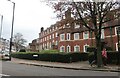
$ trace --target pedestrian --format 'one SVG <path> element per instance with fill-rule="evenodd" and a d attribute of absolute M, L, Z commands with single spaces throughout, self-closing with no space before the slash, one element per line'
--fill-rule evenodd
<path fill-rule="evenodd" d="M 103 64 L 106 66 L 107 64 L 107 52 L 105 48 L 103 48 L 102 53 Z"/>
<path fill-rule="evenodd" d="M 95 49 L 94 53 L 93 58 L 90 64 L 92 67 L 92 65 L 97 63 L 97 49 Z"/>
<path fill-rule="evenodd" d="M 94 59 L 94 52 L 90 52 L 89 55 L 89 64 L 91 64 Z"/>

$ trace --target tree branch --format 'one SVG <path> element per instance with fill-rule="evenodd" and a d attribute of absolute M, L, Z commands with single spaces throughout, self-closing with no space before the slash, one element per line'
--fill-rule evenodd
<path fill-rule="evenodd" d="M 77 11 L 79 16 L 81 20 L 84 24 L 87 29 L 88 27 L 88 29 L 93 31 L 93 29 L 88 26 L 84 20 L 84 19 L 80 13 L 77 6 L 75 2 L 73 2 Z"/>

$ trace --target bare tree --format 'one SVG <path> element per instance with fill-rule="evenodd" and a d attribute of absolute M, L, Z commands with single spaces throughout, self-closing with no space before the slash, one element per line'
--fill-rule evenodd
<path fill-rule="evenodd" d="M 107 0 L 103 2 L 97 2 L 90 0 L 91 1 L 81 2 L 64 2 L 52 3 L 52 5 L 55 10 L 55 13 L 56 11 L 61 18 L 63 17 L 61 16 L 64 16 L 65 11 L 69 9 L 71 9 L 71 11 L 75 19 L 80 20 L 78 21 L 82 23 L 82 26 L 86 26 L 84 27 L 88 28 L 88 30 L 93 32 L 95 36 L 96 45 L 97 49 L 97 62 L 98 60 L 97 65 L 98 67 L 102 67 L 102 63 L 101 48 L 101 31 L 103 27 L 104 29 L 104 24 L 109 21 L 117 19 L 120 17 L 120 14 L 119 16 L 116 12 L 115 15 L 116 13 L 117 17 L 111 18 L 109 16 L 109 20 L 107 16 L 108 15 L 110 15 L 112 10 L 119 11 L 120 7 L 118 6 L 120 6 L 119 2 L 112 0 L 114 1 L 109 1 Z M 86 19 L 88 18 L 89 20 Z"/>
<path fill-rule="evenodd" d="M 14 36 L 14 45 L 16 49 L 16 51 L 17 51 L 22 48 L 27 41 L 24 39 L 22 34 L 20 33 L 16 33 Z"/>

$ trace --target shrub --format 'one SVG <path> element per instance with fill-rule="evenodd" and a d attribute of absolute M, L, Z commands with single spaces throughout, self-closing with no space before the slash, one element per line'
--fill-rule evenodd
<path fill-rule="evenodd" d="M 110 47 L 106 47 L 106 51 L 112 51 L 112 48 Z"/>
<path fill-rule="evenodd" d="M 12 53 L 12 57 L 23 59 L 36 60 L 45 61 L 58 62 L 62 62 L 67 63 L 81 61 L 85 61 L 89 59 L 90 62 L 90 59 L 93 57 L 94 53 L 95 52 L 86 53 L 82 53 L 78 52 L 74 53 L 47 53 L 33 52 L 15 52 L 17 53 Z M 118 60 L 119 54 L 119 52 L 107 51 L 107 56 L 108 58 L 107 63 L 110 64 L 116 64 Z M 38 55 L 38 57 L 33 57 L 33 55 Z"/>
<path fill-rule="evenodd" d="M 26 52 L 26 50 L 24 49 L 20 49 L 19 52 Z"/>
<path fill-rule="evenodd" d="M 35 52 L 37 53 L 33 52 L 30 52 L 32 53 L 28 52 L 24 53 L 25 52 L 17 52 L 19 53 L 14 53 L 13 52 L 12 57 L 24 59 L 35 60 L 45 61 L 58 62 L 62 62 L 66 63 L 79 61 L 83 61 L 88 60 L 88 53 L 41 53 Z M 38 57 L 33 57 L 33 55 L 38 55 Z"/>
<path fill-rule="evenodd" d="M 119 55 L 118 53 L 120 52 L 112 51 L 107 51 L 107 63 L 110 64 L 117 64 L 118 59 Z M 93 60 L 94 56 L 94 52 L 90 52 L 88 55 L 89 61 L 90 62 Z M 119 59 L 119 61 L 120 61 L 120 60 Z"/>
<path fill-rule="evenodd" d="M 117 64 L 118 59 L 119 55 L 119 52 L 115 51 L 108 51 L 107 54 L 108 60 L 107 58 L 107 63 Z M 120 61 L 120 60 L 119 59 L 119 61 Z"/>
<path fill-rule="evenodd" d="M 96 47 L 88 47 L 87 50 L 87 52 L 95 52 L 96 51 Z"/>
<path fill-rule="evenodd" d="M 42 50 L 41 53 L 59 53 L 59 51 L 57 50 Z"/>

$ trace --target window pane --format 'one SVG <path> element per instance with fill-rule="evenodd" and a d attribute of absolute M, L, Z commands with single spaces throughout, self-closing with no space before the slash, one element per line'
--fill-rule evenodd
<path fill-rule="evenodd" d="M 89 45 L 85 45 L 84 48 L 84 52 L 87 52 L 87 47 L 88 49 Z"/>
<path fill-rule="evenodd" d="M 88 39 L 89 38 L 88 31 L 85 31 L 84 34 L 84 39 Z"/>
<path fill-rule="evenodd" d="M 79 46 L 74 46 L 74 52 L 79 52 Z"/>
<path fill-rule="evenodd" d="M 67 40 L 70 40 L 70 33 L 67 33 Z"/>
<path fill-rule="evenodd" d="M 79 52 L 79 47 L 76 47 L 76 51 Z"/>
<path fill-rule="evenodd" d="M 60 40 L 63 41 L 65 38 L 64 34 L 61 34 L 60 36 Z"/>
<path fill-rule="evenodd" d="M 79 38 L 79 33 L 75 33 L 74 36 L 74 40 L 78 40 Z"/>
<path fill-rule="evenodd" d="M 61 46 L 60 48 L 60 52 L 64 52 L 64 46 Z"/>

